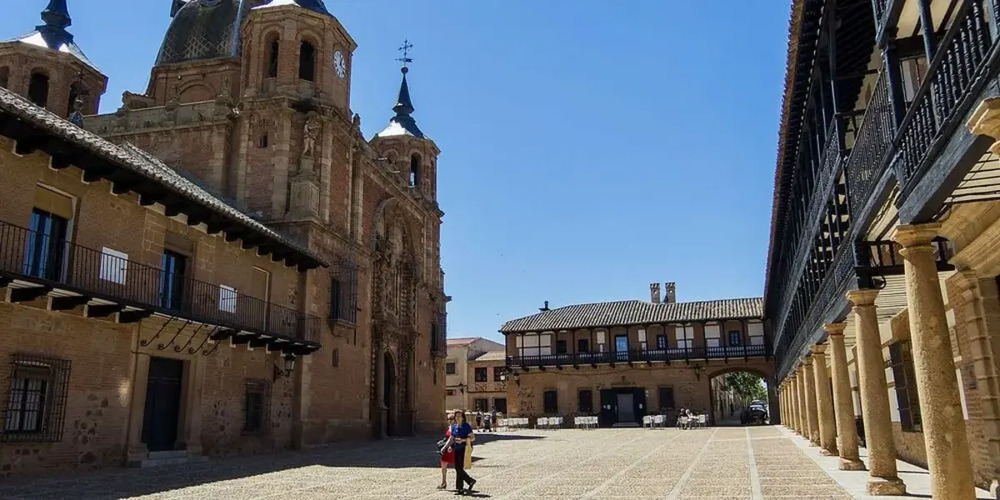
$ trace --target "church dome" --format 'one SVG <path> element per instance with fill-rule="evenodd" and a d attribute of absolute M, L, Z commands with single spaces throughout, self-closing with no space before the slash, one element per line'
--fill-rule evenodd
<path fill-rule="evenodd" d="M 295 5 L 317 12 L 329 15 L 322 0 L 239 0 L 175 0 L 173 19 L 166 33 L 156 61 L 156 65 L 169 64 L 239 56 L 239 34 L 240 28 L 250 9 L 257 7 L 288 5 Z"/>

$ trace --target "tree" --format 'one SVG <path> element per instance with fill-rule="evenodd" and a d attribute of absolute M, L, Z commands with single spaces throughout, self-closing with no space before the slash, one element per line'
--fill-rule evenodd
<path fill-rule="evenodd" d="M 763 379 L 758 375 L 748 372 L 735 372 L 725 375 L 725 384 L 731 391 L 746 401 L 759 400 L 766 401 L 767 397 L 766 391 Z"/>

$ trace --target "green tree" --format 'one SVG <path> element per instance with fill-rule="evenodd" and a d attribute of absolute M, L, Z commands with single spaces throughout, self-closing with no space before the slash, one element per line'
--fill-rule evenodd
<path fill-rule="evenodd" d="M 735 372 L 725 375 L 725 384 L 737 395 L 747 401 L 757 400 L 766 401 L 767 397 L 766 391 L 763 379 L 758 375 L 748 372 Z"/>

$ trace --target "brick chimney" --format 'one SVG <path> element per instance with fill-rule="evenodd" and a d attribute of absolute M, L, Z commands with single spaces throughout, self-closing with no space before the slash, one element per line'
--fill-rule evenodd
<path fill-rule="evenodd" d="M 659 283 L 651 283 L 650 285 L 651 302 L 658 305 L 661 301 L 661 291 Z"/>
<path fill-rule="evenodd" d="M 667 282 L 665 285 L 665 303 L 676 303 L 676 284 L 673 282 Z"/>

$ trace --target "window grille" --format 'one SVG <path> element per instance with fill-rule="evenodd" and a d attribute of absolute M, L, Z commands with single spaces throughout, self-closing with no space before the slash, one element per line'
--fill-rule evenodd
<path fill-rule="evenodd" d="M 558 412 L 557 395 L 557 391 L 551 390 L 553 391 L 545 391 L 543 395 L 543 405 L 544 413 L 549 414 L 554 414 Z"/>
<path fill-rule="evenodd" d="M 674 392 L 672 387 L 659 387 L 659 407 L 661 411 L 673 410 L 675 406 L 674 397 Z"/>
<path fill-rule="evenodd" d="M 331 280 L 330 319 L 352 323 L 356 323 L 357 315 L 357 267 L 352 261 L 341 259 L 335 267 Z"/>
<path fill-rule="evenodd" d="M 584 414 L 588 414 L 593 412 L 593 394 L 591 390 L 581 390 L 578 394 L 578 407 L 579 413 Z"/>
<path fill-rule="evenodd" d="M 62 440 L 68 391 L 68 383 L 71 366 L 71 361 L 28 354 L 16 353 L 11 356 L 11 371 L 8 400 L 3 416 L 3 425 L 0 431 L 0 442 L 57 442 Z"/>
<path fill-rule="evenodd" d="M 912 355 L 912 346 L 910 341 L 900 341 L 889 345 L 890 365 L 892 370 L 900 419 L 901 429 L 905 431 L 922 432 L 921 419 Z"/>
<path fill-rule="evenodd" d="M 487 382 L 488 380 L 487 372 L 487 368 L 483 367 L 476 367 L 475 370 L 475 382 Z"/>
<path fill-rule="evenodd" d="M 246 383 L 244 401 L 244 413 L 243 434 L 255 434 L 266 433 L 268 429 L 270 409 L 271 384 L 264 380 L 247 380 Z"/>
<path fill-rule="evenodd" d="M 493 368 L 493 382 L 500 382 L 505 381 L 501 378 L 507 373 L 507 368 L 502 366 L 498 366 Z"/>
<path fill-rule="evenodd" d="M 452 375 L 456 374 L 456 364 L 453 362 L 450 362 L 446 363 L 446 374 L 448 375 Z"/>

